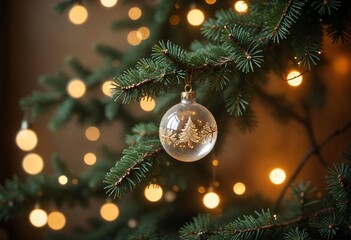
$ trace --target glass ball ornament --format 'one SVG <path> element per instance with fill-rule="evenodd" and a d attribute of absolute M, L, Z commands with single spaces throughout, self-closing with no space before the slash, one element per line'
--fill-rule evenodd
<path fill-rule="evenodd" d="M 213 116 L 209 110 L 200 104 L 196 103 L 196 93 L 190 90 L 191 91 L 182 92 L 181 97 L 181 102 L 170 108 L 161 119 L 159 131 L 159 135 L 162 146 L 169 155 L 178 160 L 184 162 L 193 162 L 201 159 L 207 155 L 214 147 L 217 137 L 217 125 Z"/>

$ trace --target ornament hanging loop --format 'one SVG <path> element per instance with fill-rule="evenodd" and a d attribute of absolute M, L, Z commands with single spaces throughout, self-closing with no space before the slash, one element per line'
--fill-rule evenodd
<path fill-rule="evenodd" d="M 184 86 L 184 91 L 188 93 L 191 92 L 192 92 L 192 87 L 190 83 L 186 83 L 185 88 Z"/>

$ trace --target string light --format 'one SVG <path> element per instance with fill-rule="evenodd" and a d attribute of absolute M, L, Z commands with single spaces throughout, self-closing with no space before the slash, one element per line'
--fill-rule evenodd
<path fill-rule="evenodd" d="M 64 185 L 66 185 L 68 183 L 68 179 L 67 176 L 63 175 L 60 175 L 58 178 L 58 180 L 59 184 Z"/>
<path fill-rule="evenodd" d="M 289 85 L 295 87 L 299 86 L 302 82 L 303 78 L 300 72 L 295 70 L 291 71 L 290 71 L 287 76 L 287 81 Z"/>
<path fill-rule="evenodd" d="M 47 213 L 43 210 L 39 208 L 36 208 L 30 212 L 29 219 L 32 225 L 39 228 L 39 227 L 43 227 L 47 222 Z"/>
<path fill-rule="evenodd" d="M 205 0 L 207 4 L 211 5 L 217 2 L 215 1 L 217 0 Z"/>
<path fill-rule="evenodd" d="M 80 5 L 75 5 L 69 10 L 68 17 L 69 19 L 72 23 L 76 25 L 80 25 L 87 21 L 88 16 L 88 12 L 86 8 L 84 6 Z"/>
<path fill-rule="evenodd" d="M 216 167 L 219 165 L 219 161 L 216 159 L 215 158 L 212 162 L 212 164 L 215 168 Z"/>
<path fill-rule="evenodd" d="M 214 209 L 215 208 L 219 205 L 220 199 L 217 193 L 213 192 L 209 192 L 205 194 L 203 198 L 203 203 L 205 206 L 206 207 L 210 209 Z"/>
<path fill-rule="evenodd" d="M 156 104 L 156 101 L 152 98 L 143 98 L 140 102 L 140 106 L 142 109 L 143 110 L 147 112 L 151 111 L 155 108 Z"/>
<path fill-rule="evenodd" d="M 129 18 L 132 20 L 137 20 L 142 16 L 142 12 L 140 8 L 138 7 L 133 7 L 129 9 L 128 14 Z"/>
<path fill-rule="evenodd" d="M 151 184 L 147 186 L 144 191 L 144 194 L 147 200 L 151 202 L 155 202 L 159 201 L 162 197 L 163 193 L 162 187 L 156 184 Z"/>
<path fill-rule="evenodd" d="M 113 203 L 109 202 L 104 204 L 103 204 L 100 209 L 100 214 L 103 219 L 107 221 L 114 221 L 119 215 L 119 209 L 117 205 Z"/>
<path fill-rule="evenodd" d="M 26 128 L 27 129 L 22 128 L 17 134 L 15 140 L 17 145 L 21 150 L 25 151 L 29 151 L 33 150 L 36 146 L 38 142 L 38 139 L 36 134 L 33 130 Z"/>
<path fill-rule="evenodd" d="M 187 19 L 189 23 L 190 24 L 194 26 L 198 26 L 202 24 L 205 18 L 204 13 L 199 9 L 194 8 L 189 11 L 187 15 Z"/>
<path fill-rule="evenodd" d="M 112 85 L 112 81 L 110 80 L 106 81 L 102 84 L 102 85 L 101 89 L 104 95 L 105 95 L 109 97 L 111 96 L 110 90 Z"/>
<path fill-rule="evenodd" d="M 100 132 L 98 128 L 94 126 L 89 126 L 85 131 L 85 137 L 90 141 L 94 141 L 98 140 L 100 136 Z"/>
<path fill-rule="evenodd" d="M 96 163 L 96 159 L 97 159 L 95 154 L 90 152 L 86 153 L 84 156 L 84 160 L 85 164 L 90 165 L 94 165 Z"/>
<path fill-rule="evenodd" d="M 119 0 L 100 0 L 100 3 L 105 7 L 110 8 L 116 5 L 118 1 Z"/>
<path fill-rule="evenodd" d="M 84 82 L 82 80 L 78 79 L 72 79 L 67 85 L 67 91 L 69 95 L 73 98 L 77 98 L 76 99 L 80 98 L 85 94 L 86 90 L 86 86 Z"/>
<path fill-rule="evenodd" d="M 48 219 L 47 221 L 48 225 L 52 230 L 56 230 L 57 231 L 63 229 L 66 224 L 66 219 L 63 213 L 62 213 L 58 211 L 53 211 L 48 215 Z"/>
<path fill-rule="evenodd" d="M 279 168 L 274 168 L 276 169 L 273 169 L 270 173 L 269 177 L 272 183 L 277 185 L 281 184 L 285 181 L 286 177 L 286 175 L 285 171 Z"/>
<path fill-rule="evenodd" d="M 139 45 L 141 43 L 142 39 L 141 33 L 138 33 L 140 32 L 133 30 L 135 31 L 130 31 L 127 36 L 127 40 L 130 45 L 135 46 Z"/>
<path fill-rule="evenodd" d="M 240 195 L 244 194 L 246 190 L 246 186 L 242 183 L 240 182 L 238 182 L 234 184 L 233 189 L 234 193 L 238 195 Z"/>
<path fill-rule="evenodd" d="M 22 166 L 25 172 L 29 174 L 33 175 L 37 174 L 41 172 L 44 166 L 44 164 L 43 160 L 40 155 L 39 155 L 35 153 L 28 153 L 24 158 L 22 162 Z"/>
<path fill-rule="evenodd" d="M 170 15 L 169 21 L 171 25 L 178 25 L 180 23 L 180 19 L 178 15 L 172 15 L 171 17 Z"/>
<path fill-rule="evenodd" d="M 244 1 L 236 1 L 234 5 L 235 12 L 236 10 L 239 13 L 243 13 L 247 12 L 248 8 L 248 6 L 246 2 Z"/>

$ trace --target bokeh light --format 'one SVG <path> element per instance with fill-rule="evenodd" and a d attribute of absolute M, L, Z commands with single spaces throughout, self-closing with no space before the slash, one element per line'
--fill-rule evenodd
<path fill-rule="evenodd" d="M 132 30 L 134 31 L 130 31 L 127 36 L 127 40 L 130 45 L 135 46 L 139 45 L 141 43 L 142 39 L 142 35 L 138 31 Z"/>
<path fill-rule="evenodd" d="M 39 227 L 43 227 L 47 222 L 47 214 L 44 210 L 37 208 L 30 212 L 29 219 L 32 225 L 39 228 Z"/>
<path fill-rule="evenodd" d="M 137 30 L 138 34 L 139 32 L 138 37 L 140 33 L 141 40 L 147 40 L 145 39 L 149 38 L 150 34 L 150 32 L 149 28 L 145 27 L 141 27 Z"/>
<path fill-rule="evenodd" d="M 198 190 L 198 192 L 202 194 L 203 192 L 204 194 L 206 190 L 205 187 L 201 186 L 199 186 L 197 190 Z"/>
<path fill-rule="evenodd" d="M 205 18 L 205 16 L 203 12 L 199 9 L 195 9 L 197 8 L 190 10 L 187 15 L 187 19 L 189 23 L 190 24 L 194 26 L 198 26 L 202 24 Z"/>
<path fill-rule="evenodd" d="M 286 175 L 285 171 L 279 168 L 276 168 L 274 169 L 270 172 L 269 177 L 272 183 L 277 185 L 281 184 L 285 181 L 286 177 Z"/>
<path fill-rule="evenodd" d="M 219 165 L 219 161 L 216 159 L 215 158 L 212 162 L 212 165 L 216 167 L 217 166 Z"/>
<path fill-rule="evenodd" d="M 172 15 L 171 17 L 170 15 L 169 21 L 171 25 L 178 25 L 180 23 L 180 19 L 178 15 Z"/>
<path fill-rule="evenodd" d="M 119 215 L 119 209 L 117 205 L 113 203 L 106 203 L 102 205 L 100 209 L 100 214 L 103 219 L 107 221 L 114 221 Z"/>
<path fill-rule="evenodd" d="M 95 164 L 97 159 L 95 154 L 90 152 L 86 153 L 84 156 L 84 160 L 85 164 L 89 165 L 93 165 Z"/>
<path fill-rule="evenodd" d="M 48 219 L 47 221 L 48 225 L 52 230 L 56 230 L 57 231 L 63 229 L 66 224 L 66 219 L 63 213 L 62 213 L 58 211 L 53 211 L 48 215 Z"/>
<path fill-rule="evenodd" d="M 110 89 L 112 85 L 111 83 L 113 82 L 111 80 L 107 80 L 109 81 L 106 81 L 102 84 L 101 89 L 104 95 L 109 97 L 111 96 Z"/>
<path fill-rule="evenodd" d="M 176 199 L 176 195 L 174 191 L 167 191 L 166 193 L 165 191 L 164 198 L 166 202 L 172 202 Z"/>
<path fill-rule="evenodd" d="M 205 206 L 206 207 L 210 209 L 214 209 L 215 208 L 219 205 L 220 199 L 217 193 L 213 192 L 209 192 L 205 194 L 203 198 L 203 203 Z"/>
<path fill-rule="evenodd" d="M 287 81 L 289 85 L 295 87 L 299 86 L 302 82 L 303 78 L 300 72 L 296 70 L 293 70 L 289 72 L 287 76 Z"/>
<path fill-rule="evenodd" d="M 98 140 L 100 136 L 100 132 L 98 128 L 94 126 L 88 126 L 90 127 L 86 128 L 85 133 L 85 137 L 90 141 L 94 141 Z"/>
<path fill-rule="evenodd" d="M 128 14 L 129 18 L 133 20 L 137 20 L 142 16 L 142 12 L 140 8 L 138 7 L 133 7 L 129 9 Z"/>
<path fill-rule="evenodd" d="M 69 95 L 73 98 L 77 98 L 76 99 L 80 98 L 85 94 L 86 90 L 86 86 L 84 82 L 82 80 L 78 79 L 73 79 L 68 83 L 67 87 L 67 91 Z"/>
<path fill-rule="evenodd" d="M 71 22 L 76 25 L 84 24 L 83 23 L 87 21 L 88 16 L 88 12 L 86 8 L 84 6 L 80 5 L 75 5 L 69 10 L 68 15 L 68 17 Z"/>
<path fill-rule="evenodd" d="M 138 225 L 138 223 L 136 219 L 132 218 L 128 220 L 127 224 L 129 228 L 133 228 L 132 229 L 137 227 Z"/>
<path fill-rule="evenodd" d="M 236 1 L 234 5 L 235 12 L 236 10 L 239 13 L 243 13 L 247 12 L 248 8 L 248 6 L 246 2 L 244 1 Z"/>
<path fill-rule="evenodd" d="M 242 182 L 238 182 L 234 184 L 233 189 L 234 193 L 238 195 L 241 195 L 245 193 L 246 189 L 246 188 L 245 184 L 241 183 Z"/>
<path fill-rule="evenodd" d="M 207 4 L 211 5 L 217 2 L 215 1 L 217 0 L 205 0 Z"/>
<path fill-rule="evenodd" d="M 24 158 L 22 162 L 22 166 L 25 172 L 29 174 L 33 175 L 37 174 L 41 172 L 44 166 L 44 162 L 41 156 L 35 153 L 28 153 Z"/>
<path fill-rule="evenodd" d="M 15 141 L 17 145 L 21 150 L 26 151 L 30 151 L 35 148 L 38 142 L 38 139 L 36 134 L 33 130 L 29 129 L 22 129 L 17 133 Z"/>
<path fill-rule="evenodd" d="M 118 1 L 119 0 L 100 0 L 100 2 L 102 5 L 103 6 L 109 8 L 110 8 L 116 5 Z"/>
<path fill-rule="evenodd" d="M 68 183 L 68 179 L 67 176 L 63 175 L 60 175 L 58 178 L 58 180 L 59 184 L 64 185 Z"/>
<path fill-rule="evenodd" d="M 332 67 L 337 74 L 341 75 L 345 75 L 349 73 L 350 72 L 351 64 L 350 59 L 348 56 L 344 55 L 338 55 L 332 62 Z"/>
<path fill-rule="evenodd" d="M 140 101 L 140 105 L 141 109 L 147 112 L 151 111 L 155 108 L 156 104 L 156 101 L 152 98 L 144 98 Z"/>
<path fill-rule="evenodd" d="M 147 200 L 151 202 L 155 202 L 159 201 L 162 197 L 163 193 L 162 187 L 156 184 L 151 184 L 147 186 L 144 191 L 144 194 Z"/>

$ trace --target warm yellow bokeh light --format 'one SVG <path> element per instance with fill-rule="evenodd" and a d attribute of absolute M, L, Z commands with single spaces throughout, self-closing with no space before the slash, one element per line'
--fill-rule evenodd
<path fill-rule="evenodd" d="M 332 62 L 332 66 L 334 70 L 337 74 L 344 75 L 348 74 L 350 72 L 351 64 L 350 59 L 349 57 L 344 55 L 339 55 L 341 56 L 337 56 Z"/>
<path fill-rule="evenodd" d="M 204 14 L 201 10 L 197 9 L 193 9 L 189 11 L 187 15 L 187 19 L 189 23 L 190 24 L 194 26 L 198 26 L 202 24 L 205 18 Z"/>
<path fill-rule="evenodd" d="M 212 162 L 213 167 L 214 166 L 218 166 L 219 165 L 219 161 L 216 159 L 215 158 Z"/>
<path fill-rule="evenodd" d="M 36 209 L 32 210 L 29 216 L 29 219 L 32 225 L 39 228 L 39 227 L 43 227 L 47 222 L 47 214 L 44 210 L 40 209 Z"/>
<path fill-rule="evenodd" d="M 176 195 L 175 192 L 171 191 L 167 191 L 166 193 L 165 191 L 164 198 L 166 202 L 172 202 L 176 199 Z"/>
<path fill-rule="evenodd" d="M 291 71 L 290 71 L 287 76 L 287 81 L 289 85 L 295 87 L 299 86 L 302 82 L 303 78 L 300 72 L 295 70 Z"/>
<path fill-rule="evenodd" d="M 147 112 L 151 111 L 155 108 L 156 104 L 156 101 L 152 98 L 143 98 L 140 102 L 140 106 L 142 109 L 143 110 Z"/>
<path fill-rule="evenodd" d="M 269 177 L 272 183 L 277 185 L 281 184 L 285 181 L 286 177 L 286 175 L 285 171 L 279 168 L 274 168 L 276 169 L 273 169 L 270 173 Z"/>
<path fill-rule="evenodd" d="M 69 11 L 68 16 L 69 20 L 74 24 L 78 25 L 82 24 L 86 21 L 88 17 L 88 13 L 87 9 L 84 6 L 80 5 L 74 5 Z"/>
<path fill-rule="evenodd" d="M 129 9 L 128 14 L 129 18 L 133 20 L 137 20 L 142 16 L 142 12 L 140 8 L 138 7 L 133 7 Z"/>
<path fill-rule="evenodd" d="M 101 89 L 104 95 L 105 95 L 109 97 L 111 96 L 110 90 L 112 85 L 112 81 L 110 80 L 106 81 L 102 84 L 102 85 Z"/>
<path fill-rule="evenodd" d="M 142 39 L 142 34 L 137 31 L 130 31 L 127 36 L 127 40 L 130 45 L 135 46 L 139 45 L 141 43 Z"/>
<path fill-rule="evenodd" d="M 240 195 L 244 194 L 246 190 L 246 186 L 242 183 L 240 182 L 238 182 L 234 184 L 233 189 L 234 193 L 238 195 Z"/>
<path fill-rule="evenodd" d="M 66 223 L 66 219 L 63 213 L 62 213 L 58 211 L 53 211 L 55 212 L 51 212 L 48 216 L 48 222 L 47 220 L 48 225 L 52 230 L 56 230 L 56 231 L 60 230 L 64 227 Z"/>
<path fill-rule="evenodd" d="M 58 177 L 58 182 L 62 185 L 64 185 L 68 183 L 68 178 L 66 177 L 68 176 L 62 175 Z"/>
<path fill-rule="evenodd" d="M 144 194 L 147 200 L 151 202 L 156 202 L 160 200 L 162 198 L 163 192 L 162 188 L 159 185 L 155 184 L 151 184 L 147 186 L 144 191 Z"/>
<path fill-rule="evenodd" d="M 68 83 L 67 87 L 67 91 L 69 95 L 73 98 L 77 98 L 76 99 L 80 98 L 85 94 L 86 90 L 86 86 L 84 82 L 82 80 L 78 79 L 73 79 Z"/>
<path fill-rule="evenodd" d="M 100 0 L 100 3 L 105 7 L 109 8 L 115 6 L 117 4 L 118 0 Z"/>
<path fill-rule="evenodd" d="M 90 141 L 94 141 L 98 140 L 100 136 L 100 132 L 98 128 L 94 126 L 90 126 L 85 130 L 85 134 L 86 138 Z"/>
<path fill-rule="evenodd" d="M 169 21 L 171 25 L 178 25 L 180 23 L 180 19 L 178 15 L 172 15 L 171 17 L 170 15 Z"/>
<path fill-rule="evenodd" d="M 119 209 L 117 205 L 113 203 L 106 203 L 102 205 L 100 209 L 100 214 L 103 219 L 107 221 L 114 221 L 119 215 Z"/>
<path fill-rule="evenodd" d="M 207 4 L 211 5 L 217 2 L 215 1 L 217 0 L 205 0 Z"/>
<path fill-rule="evenodd" d="M 210 209 L 216 208 L 219 204 L 220 200 L 219 195 L 214 192 L 208 192 L 203 198 L 203 203 L 205 206 L 206 207 Z"/>
<path fill-rule="evenodd" d="M 234 7 L 235 11 L 237 11 L 239 13 L 243 13 L 247 12 L 248 8 L 248 6 L 246 2 L 244 1 L 237 1 L 236 3 L 235 1 Z"/>
<path fill-rule="evenodd" d="M 90 165 L 94 165 L 96 163 L 96 159 L 97 159 L 95 154 L 93 153 L 89 153 L 91 152 L 87 153 L 84 156 L 84 160 L 85 164 Z"/>
<path fill-rule="evenodd" d="M 131 219 L 129 219 L 127 223 L 128 227 L 131 228 L 136 228 L 138 224 L 137 220 L 133 218 Z"/>
<path fill-rule="evenodd" d="M 140 35 L 141 36 L 141 40 L 147 40 L 145 39 L 149 38 L 150 34 L 150 32 L 149 28 L 145 27 L 140 27 L 137 31 Z"/>
<path fill-rule="evenodd" d="M 33 175 L 37 174 L 41 172 L 44 166 L 44 162 L 41 156 L 37 154 L 33 153 L 28 153 L 24 158 L 22 162 L 22 166 L 25 172 L 29 174 Z"/>
<path fill-rule="evenodd" d="M 30 151 L 35 148 L 38 142 L 38 139 L 36 134 L 33 130 L 29 129 L 22 129 L 17 133 L 15 141 L 17 145 L 21 150 L 26 151 Z"/>
<path fill-rule="evenodd" d="M 198 190 L 199 193 L 205 193 L 206 190 L 205 187 L 201 186 L 199 186 L 197 190 Z"/>

